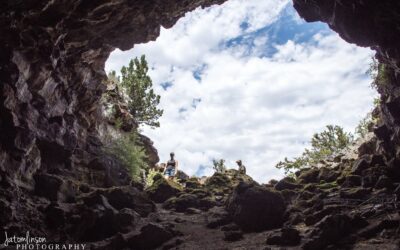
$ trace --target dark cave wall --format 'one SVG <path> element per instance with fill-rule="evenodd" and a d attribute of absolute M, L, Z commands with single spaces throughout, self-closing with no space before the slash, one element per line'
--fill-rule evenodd
<path fill-rule="evenodd" d="M 199 0 L 195 1 L 129 1 L 125 0 L 105 1 L 78 0 L 74 1 L 17 1 L 12 0 L 3 2 L 0 8 L 0 46 L 1 50 L 0 61 L 0 132 L 0 161 L 4 179 L 18 173 L 27 179 L 39 169 L 71 168 L 91 158 L 88 154 L 95 153 L 98 144 L 96 127 L 101 120 L 98 103 L 105 86 L 101 83 L 105 80 L 104 63 L 114 48 L 129 49 L 135 44 L 154 40 L 159 34 L 160 26 L 170 27 L 185 13 L 199 6 L 206 6 L 224 1 Z"/>

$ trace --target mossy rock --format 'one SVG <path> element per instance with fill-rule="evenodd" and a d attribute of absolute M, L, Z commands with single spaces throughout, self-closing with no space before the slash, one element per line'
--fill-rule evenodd
<path fill-rule="evenodd" d="M 299 182 L 304 184 L 309 183 L 317 183 L 319 182 L 319 178 L 320 170 L 316 168 L 312 168 L 306 171 L 302 171 L 300 175 L 298 177 Z"/>
<path fill-rule="evenodd" d="M 162 177 L 163 178 L 155 178 L 156 180 L 153 184 L 153 185 L 146 189 L 146 192 L 149 196 L 154 202 L 161 203 L 174 196 L 175 196 L 183 190 L 182 186 L 175 182 L 170 180 L 166 180 L 166 179 Z M 158 176 L 157 174 L 155 177 Z"/>
<path fill-rule="evenodd" d="M 310 184 L 306 184 L 303 189 L 303 191 L 307 191 L 312 192 L 316 191 L 317 188 L 315 184 L 309 183 Z"/>
<path fill-rule="evenodd" d="M 187 193 L 196 195 L 197 197 L 202 198 L 207 197 L 211 195 L 209 191 L 202 189 L 190 189 L 192 190 L 188 190 Z"/>
<path fill-rule="evenodd" d="M 335 180 L 334 182 L 324 183 L 322 183 L 318 185 L 315 186 L 320 189 L 325 190 L 336 188 L 338 188 L 338 184 Z"/>
<path fill-rule="evenodd" d="M 164 202 L 163 207 L 163 208 L 168 209 L 174 209 L 178 212 L 182 212 L 186 211 L 187 208 L 191 207 L 195 207 L 197 203 L 197 196 L 196 196 L 192 194 L 183 194 L 178 197 L 173 197 Z"/>
<path fill-rule="evenodd" d="M 214 175 L 207 179 L 205 183 L 205 186 L 210 189 L 221 188 L 232 187 L 232 182 L 230 178 L 226 175 L 221 173 L 214 173 Z"/>
<path fill-rule="evenodd" d="M 191 178 L 185 181 L 185 187 L 188 188 L 193 189 L 197 189 L 201 187 L 201 185 L 198 179 L 196 178 Z"/>

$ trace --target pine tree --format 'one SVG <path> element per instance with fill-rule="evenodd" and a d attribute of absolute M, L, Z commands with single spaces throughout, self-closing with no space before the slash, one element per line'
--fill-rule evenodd
<path fill-rule="evenodd" d="M 136 58 L 130 61 L 128 67 L 122 66 L 121 72 L 120 85 L 124 88 L 128 98 L 128 105 L 129 111 L 133 116 L 135 120 L 138 124 L 146 124 L 153 128 L 161 126 L 158 120 L 162 115 L 164 110 L 156 108 L 160 102 L 160 96 L 155 94 L 154 90 L 152 88 L 152 81 L 148 75 L 148 66 L 144 55 L 142 55 L 140 59 Z"/>
<path fill-rule="evenodd" d="M 311 140 L 311 148 L 304 151 L 300 157 L 296 157 L 292 160 L 284 159 L 284 161 L 279 162 L 275 167 L 279 169 L 284 169 L 286 175 L 292 175 L 296 171 L 303 168 L 308 167 L 313 164 L 315 164 L 324 159 L 328 157 L 338 153 L 343 149 L 349 146 L 353 140 L 353 135 L 344 131 L 342 127 L 338 126 L 328 125 L 325 131 L 318 133 L 314 134 Z"/>

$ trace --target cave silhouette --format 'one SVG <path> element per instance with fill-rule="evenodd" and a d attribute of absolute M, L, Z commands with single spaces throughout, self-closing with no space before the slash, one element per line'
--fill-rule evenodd
<path fill-rule="evenodd" d="M 131 180 L 127 169 L 102 152 L 98 129 L 102 122 L 99 104 L 106 78 L 103 65 L 114 48 L 128 50 L 135 44 L 143 43 L 156 39 L 162 26 L 168 28 L 187 12 L 199 7 L 221 4 L 224 0 L 168 1 L 130 1 L 126 0 L 98 1 L 81 0 L 65 1 L 18 1 L 6 0 L 0 7 L 0 130 L 0 243 L 16 248 L 14 236 L 23 237 L 31 243 L 45 236 L 46 248 L 73 244 L 80 249 L 267 249 L 267 245 L 291 247 L 295 249 L 398 249 L 400 173 L 399 137 L 400 103 L 399 79 L 400 39 L 398 16 L 400 5 L 398 1 L 351 0 L 347 1 L 293 0 L 294 7 L 307 22 L 322 21 L 349 43 L 372 48 L 385 71 L 386 83 L 377 87 L 380 97 L 379 122 L 374 128 L 375 139 L 362 144 L 353 160 L 340 158 L 335 169 L 324 167 L 301 172 L 296 180 L 285 178 L 275 183 L 260 186 L 247 176 L 231 171 L 226 174 L 215 174 L 204 183 L 191 179 L 186 180 L 186 188 L 177 187 L 162 178 L 156 178 L 151 190 L 143 190 L 143 186 Z M 155 203 L 154 193 L 159 198 L 166 201 Z"/>

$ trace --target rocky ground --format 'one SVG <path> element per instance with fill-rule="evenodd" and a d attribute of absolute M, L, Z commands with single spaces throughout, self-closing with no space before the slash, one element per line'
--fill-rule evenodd
<path fill-rule="evenodd" d="M 158 203 L 154 221 L 171 230 L 171 238 L 161 245 L 158 249 L 379 249 L 400 249 L 400 215 L 399 211 L 400 183 L 387 175 L 391 170 L 386 167 L 379 166 L 383 159 L 377 155 L 368 155 L 367 149 L 374 143 L 374 137 L 370 134 L 367 140 L 359 141 L 349 149 L 334 158 L 321 163 L 316 167 L 296 172 L 296 178 L 285 178 L 279 181 L 272 180 L 269 184 L 261 185 L 253 181 L 249 176 L 241 175 L 236 170 L 230 170 L 224 174 L 217 173 L 206 181 L 205 185 L 199 184 L 196 179 L 187 179 L 185 188 L 179 188 L 160 178 L 146 192 Z M 364 155 L 359 160 L 359 153 Z"/>

